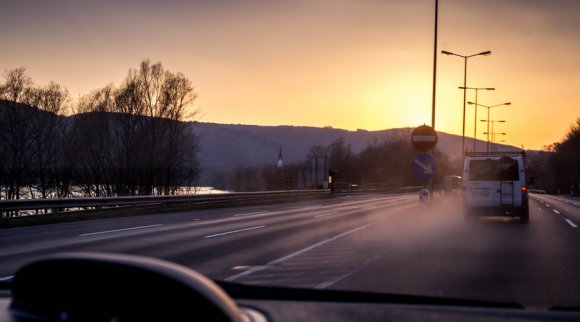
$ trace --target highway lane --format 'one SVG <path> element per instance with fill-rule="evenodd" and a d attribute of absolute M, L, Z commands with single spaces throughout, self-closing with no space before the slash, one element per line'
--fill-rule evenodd
<path fill-rule="evenodd" d="M 565 221 L 563 205 L 552 202 L 548 207 L 545 200 L 555 200 L 549 196 L 532 195 L 530 203 L 530 223 L 526 225 L 504 218 L 481 218 L 472 223 L 459 220 L 461 214 L 453 203 L 433 210 L 432 216 L 424 216 L 419 220 L 401 220 L 384 223 L 373 228 L 386 237 L 380 241 L 385 247 L 384 255 L 337 284 L 336 288 L 438 296 L 489 300 L 518 303 L 525 306 L 543 309 L 555 306 L 580 306 L 580 231 Z M 566 216 L 580 218 L 580 209 L 569 207 Z M 561 207 L 562 211 L 558 214 L 552 210 Z M 407 234 L 396 234 L 405 230 Z"/>
<path fill-rule="evenodd" d="M 504 218 L 482 218 L 473 222 L 464 222 L 458 199 L 442 199 L 430 207 L 421 207 L 417 195 L 377 195 L 342 196 L 331 199 L 275 205 L 217 209 L 8 229 L 0 231 L 0 277 L 10 276 L 18 265 L 43 254 L 65 251 L 106 251 L 151 256 L 170 260 L 195 269 L 212 278 L 242 283 L 299 287 L 343 289 L 515 302 L 528 306 L 543 308 L 559 305 L 580 306 L 580 282 L 579 229 L 568 222 L 580 223 L 580 208 L 557 197 L 533 194 L 530 201 L 530 223 L 526 225 Z"/>
<path fill-rule="evenodd" d="M 200 210 L 166 214 L 103 219 L 77 222 L 7 229 L 0 230 L 0 278 L 11 276 L 18 266 L 36 257 L 51 253 L 77 251 L 89 251 L 112 252 L 144 255 L 167 259 L 193 268 L 212 277 L 220 277 L 234 273 L 230 268 L 247 262 L 246 257 L 250 257 L 255 261 L 266 261 L 272 256 L 289 253 L 310 243 L 315 243 L 334 233 L 340 233 L 373 218 L 372 207 L 390 207 L 396 209 L 415 205 L 415 195 L 385 195 L 381 196 L 348 196 L 322 200 L 262 206 Z"/>
<path fill-rule="evenodd" d="M 551 213 L 562 219 L 566 224 L 573 228 L 578 228 L 580 225 L 580 198 L 567 196 L 555 196 L 539 194 L 532 194 L 531 198 L 539 202 L 537 210 L 541 212 Z"/>

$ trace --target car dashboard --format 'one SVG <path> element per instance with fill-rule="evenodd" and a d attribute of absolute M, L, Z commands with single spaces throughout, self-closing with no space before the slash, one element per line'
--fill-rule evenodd
<path fill-rule="evenodd" d="M 252 322 L 283 321 L 495 321 L 580 321 L 580 313 L 572 308 L 556 310 L 524 308 L 517 304 L 406 295 L 330 290 L 318 290 L 249 285 L 211 280 L 193 270 L 161 260 L 130 255 L 94 253 L 68 253 L 48 256 L 21 267 L 10 284 L 5 282 L 0 292 L 0 322 L 33 321 L 185 321 L 190 320 Z"/>

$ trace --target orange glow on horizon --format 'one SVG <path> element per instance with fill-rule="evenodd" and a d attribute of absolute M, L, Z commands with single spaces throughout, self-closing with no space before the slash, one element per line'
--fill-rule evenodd
<path fill-rule="evenodd" d="M 147 1 L 136 9 L 127 3 L 104 0 L 99 2 L 43 3 L 34 11 L 19 2 L 7 4 L 0 13 L 2 70 L 23 66 L 35 83 L 42 85 L 54 81 L 68 88 L 74 100 L 109 83 L 120 84 L 130 68 L 136 68 L 143 58 L 162 63 L 166 69 L 182 73 L 191 80 L 199 96 L 195 103 L 203 122 L 279 125 L 332 126 L 336 128 L 377 130 L 430 124 L 433 57 L 433 5 L 427 1 L 340 1 L 246 2 L 242 5 L 232 2 L 170 2 L 171 6 Z M 467 55 L 491 49 L 492 55 L 469 58 L 467 72 L 467 87 L 495 87 L 496 91 L 479 93 L 478 102 L 489 106 L 511 100 L 512 106 L 492 110 L 492 120 L 506 119 L 502 129 L 507 144 L 537 149 L 560 140 L 580 113 L 580 31 L 580 2 L 555 0 L 541 7 L 534 2 L 512 2 L 491 0 L 483 2 L 453 1 L 440 5 L 438 51 L 445 50 Z M 462 134 L 463 104 L 463 60 L 458 57 L 438 55 L 437 71 L 436 130 L 458 135 Z M 485 109 L 480 108 L 476 119 L 473 106 L 465 105 L 465 136 L 472 138 L 477 123 L 477 138 L 485 139 L 478 119 L 486 119 Z M 29 24 L 23 27 L 18 17 L 29 16 Z M 474 101 L 473 92 L 467 92 L 467 100 Z"/>

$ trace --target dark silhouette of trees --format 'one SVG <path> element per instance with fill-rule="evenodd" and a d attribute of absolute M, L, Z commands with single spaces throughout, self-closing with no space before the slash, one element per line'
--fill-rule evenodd
<path fill-rule="evenodd" d="M 62 178 L 57 176 L 62 165 L 61 160 L 61 149 L 64 136 L 65 124 L 60 116 L 64 112 L 68 98 L 68 91 L 58 84 L 52 83 L 45 87 L 36 87 L 26 73 L 23 67 L 6 71 L 5 77 L 6 81 L 0 86 L 0 150 L 2 157 L 0 161 L 0 198 L 7 199 L 16 199 L 33 196 L 37 193 L 46 198 L 50 193 L 58 195 L 66 194 L 63 185 L 59 185 Z"/>
<path fill-rule="evenodd" d="M 357 170 L 358 157 L 352 152 L 350 144 L 346 144 L 342 138 L 340 138 L 329 144 L 326 150 L 328 154 L 329 164 L 329 170 L 336 172 L 336 180 L 346 182 L 360 182 L 360 174 Z"/>
<path fill-rule="evenodd" d="M 562 141 L 545 146 L 542 151 L 528 151 L 527 156 L 527 172 L 529 178 L 535 178 L 534 182 L 530 182 L 530 188 L 544 190 L 549 193 L 579 194 L 580 190 L 580 117 L 570 127 L 568 131 L 566 132 Z"/>
<path fill-rule="evenodd" d="M 79 111 L 74 126 L 76 135 L 84 142 L 94 138 L 90 143 L 78 148 L 84 151 L 78 153 L 79 162 L 83 165 L 80 173 L 86 194 L 98 196 L 103 195 L 131 195 L 174 194 L 183 186 L 196 185 L 199 172 L 199 166 L 197 160 L 197 138 L 190 130 L 186 121 L 194 117 L 196 112 L 189 109 L 196 97 L 190 81 L 180 73 L 173 73 L 165 70 L 160 63 L 152 64 L 148 59 L 141 63 L 140 68 L 130 70 L 122 85 L 116 89 L 110 85 L 84 97 L 79 104 Z"/>
<path fill-rule="evenodd" d="M 551 160 L 555 175 L 555 187 L 562 193 L 578 193 L 580 188 L 580 118 L 578 118 L 571 126 L 562 142 L 554 145 L 553 150 L 553 154 Z"/>
<path fill-rule="evenodd" d="M 184 186 L 196 186 L 199 174 L 197 138 L 190 126 L 197 112 L 191 108 L 197 96 L 190 81 L 183 74 L 166 71 L 160 63 L 153 64 L 148 60 L 144 60 L 137 69 L 131 69 L 122 84 L 117 89 L 112 85 L 96 90 L 80 99 L 72 110 L 75 114 L 71 116 L 64 116 L 71 106 L 68 91 L 63 87 L 52 82 L 46 86 L 35 86 L 22 67 L 9 70 L 5 73 L 5 80 L 0 86 L 0 199 L 63 197 L 74 195 L 97 196 L 175 194 Z"/>

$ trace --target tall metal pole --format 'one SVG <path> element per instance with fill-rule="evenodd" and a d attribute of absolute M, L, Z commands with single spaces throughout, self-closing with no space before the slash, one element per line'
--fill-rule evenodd
<path fill-rule="evenodd" d="M 479 88 L 475 88 L 475 109 L 474 134 L 473 152 L 476 152 L 476 147 L 477 141 L 476 136 L 477 138 L 477 106 L 478 108 L 477 102 L 478 92 Z"/>
<path fill-rule="evenodd" d="M 438 27 L 438 0 L 435 0 L 435 17 L 434 40 L 434 52 L 433 75 L 433 79 L 432 102 L 432 128 L 435 129 L 435 117 L 436 97 L 436 81 L 437 59 L 437 37 L 438 31 L 437 33 Z"/>
<path fill-rule="evenodd" d="M 491 122 L 492 126 L 491 127 L 491 138 L 492 142 L 490 143 L 492 143 L 491 148 L 492 151 L 490 152 L 495 152 L 492 150 L 495 150 L 495 140 L 494 123 L 496 122 L 492 121 Z"/>
<path fill-rule="evenodd" d="M 438 23 L 438 0 L 435 0 L 435 17 L 434 22 L 435 20 L 434 33 L 434 52 L 433 75 L 433 79 L 432 100 L 432 128 L 435 129 L 436 95 L 436 87 L 437 53 L 437 45 Z M 433 179 L 432 176 L 429 180 L 429 199 L 433 199 Z M 433 153 L 431 150 L 431 154 Z"/>
<path fill-rule="evenodd" d="M 466 103 L 466 76 L 467 62 L 467 58 L 469 57 L 464 57 L 464 89 L 463 108 L 463 121 L 462 140 L 462 153 L 466 152 L 465 151 L 465 123 Z"/>
<path fill-rule="evenodd" d="M 487 107 L 487 112 L 488 110 L 487 117 L 487 152 L 490 152 L 490 133 L 489 129 L 490 117 L 490 107 Z"/>

